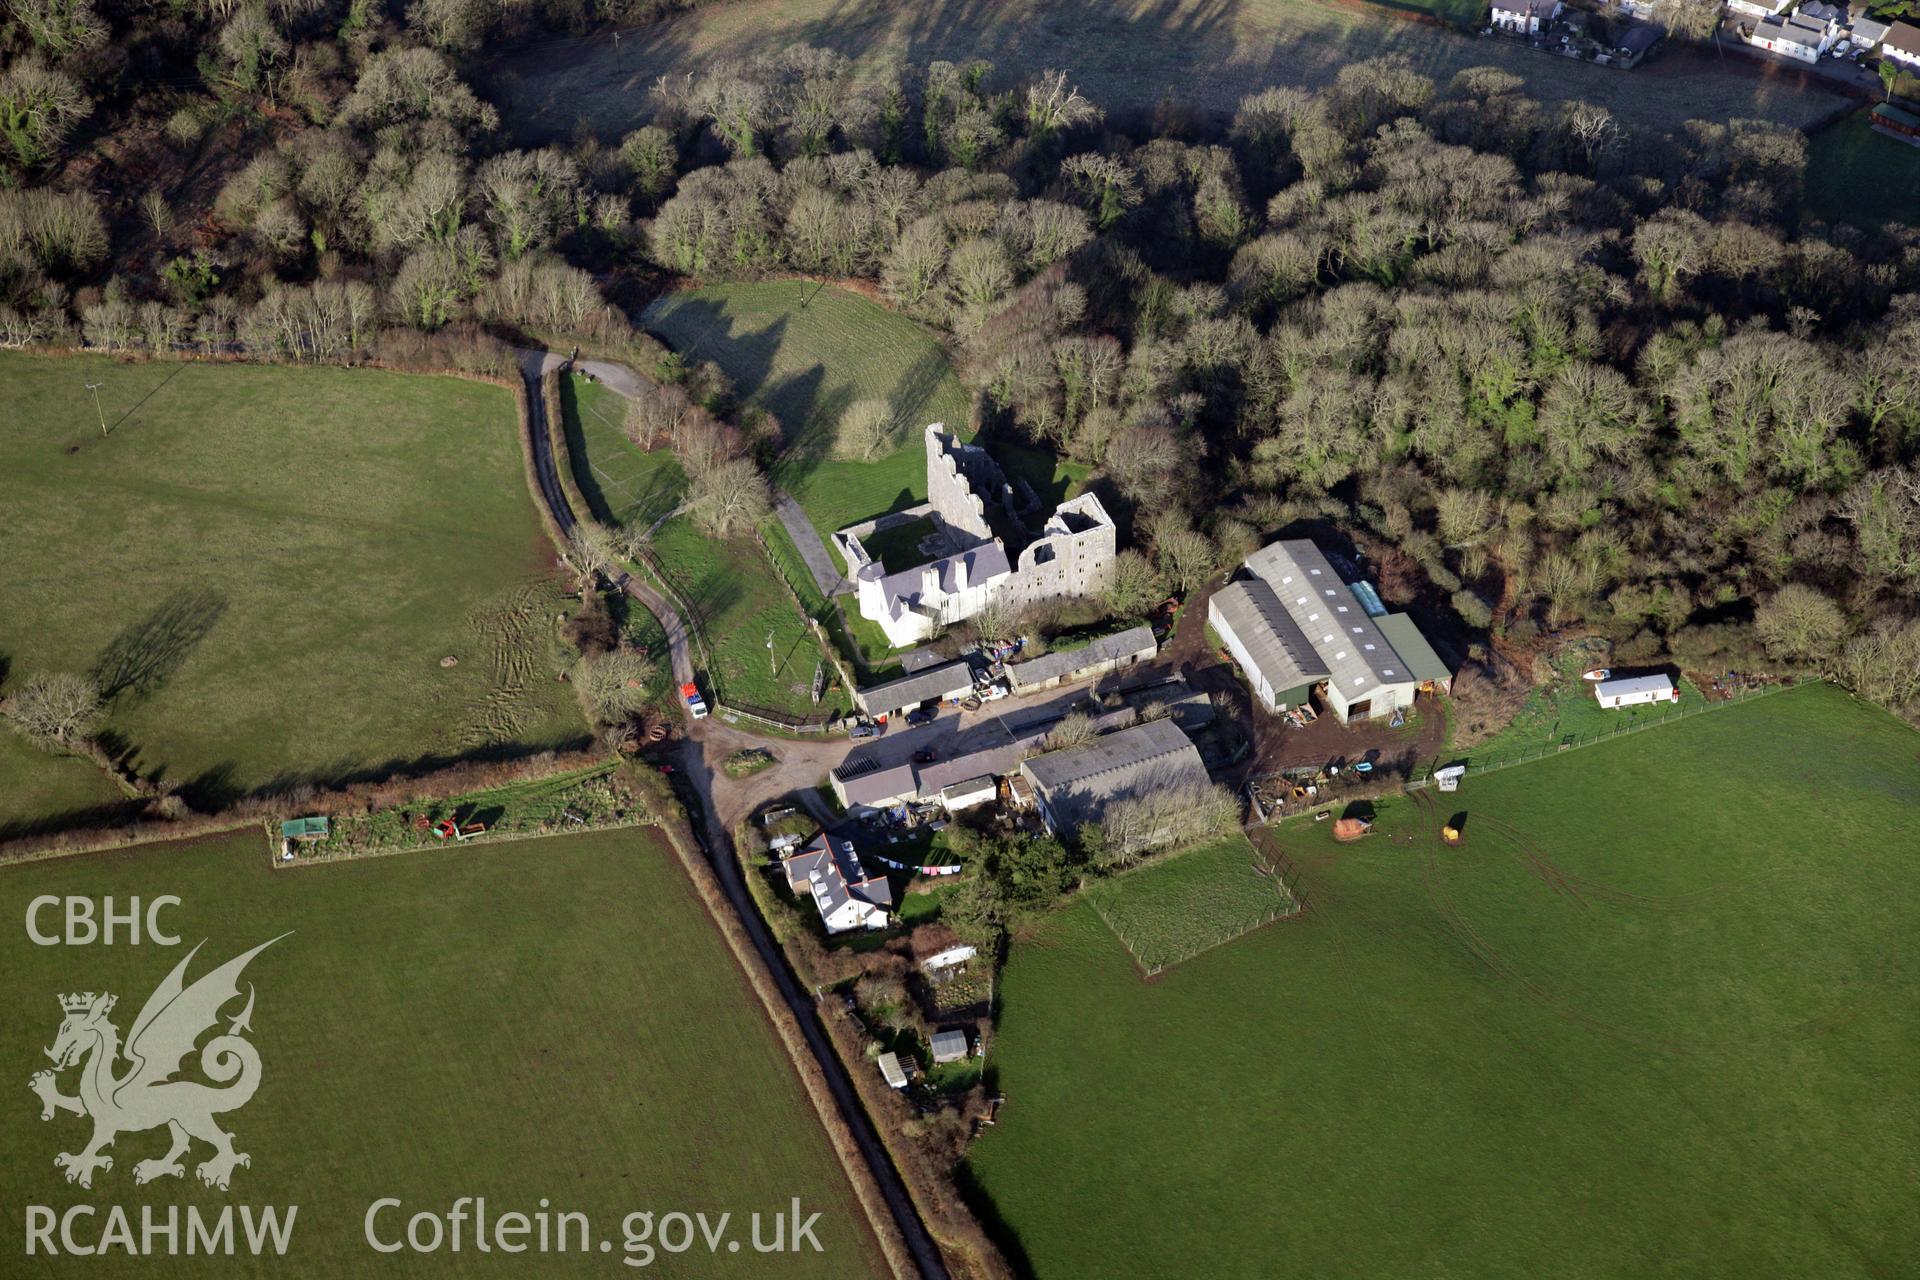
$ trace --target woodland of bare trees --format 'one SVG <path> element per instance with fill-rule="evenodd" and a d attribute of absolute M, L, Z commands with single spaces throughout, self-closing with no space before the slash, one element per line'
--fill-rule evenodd
<path fill-rule="evenodd" d="M 650 13 L 593 8 L 570 14 L 458 0 L 400 6 L 320 0 L 198 4 L 166 10 L 85 0 L 10 0 L 0 73 L 0 344 L 232 352 L 285 360 L 355 361 L 402 335 L 490 329 L 626 342 L 631 311 L 680 277 L 710 281 L 792 271 L 853 279 L 945 334 L 977 393 L 980 427 L 1090 466 L 1133 543 L 1105 603 L 1133 614 L 1170 589 L 1194 590 L 1283 527 L 1344 529 L 1473 643 L 1577 625 L 1608 634 L 1622 660 L 1819 671 L 1910 713 L 1920 692 L 1920 371 L 1920 233 L 1815 222 L 1802 202 L 1807 141 L 1798 131 L 1739 119 L 1636 133 L 1591 104 L 1541 105 L 1508 72 L 1478 67 L 1437 85 L 1394 59 L 1352 64 L 1319 93 L 1275 86 L 1217 122 L 1168 104 L 1148 128 L 1115 129 L 1062 70 L 1002 75 L 984 62 L 865 66 L 807 47 L 693 68 L 652 88 L 626 137 L 517 149 L 486 94 L 477 55 L 532 28 Z M 651 371 L 669 384 L 633 435 L 672 443 L 692 477 L 694 513 L 724 537 L 766 516 L 765 432 L 725 421 L 732 407 L 672 359 Z M 839 427 L 842 457 L 877 457 L 904 426 L 865 402 Z"/>
<path fill-rule="evenodd" d="M 949 333 L 979 392 L 982 424 L 1092 466 L 1147 556 L 1128 557 L 1108 604 L 1136 612 L 1166 589 L 1195 590 L 1281 528 L 1323 520 L 1387 554 L 1472 636 L 1584 627 L 1610 635 L 1621 661 L 1674 660 L 1698 670 L 1818 670 L 1911 713 L 1920 688 L 1913 592 L 1920 583 L 1920 293 L 1920 242 L 1910 228 L 1821 225 L 1803 215 L 1804 136 L 1759 122 L 1687 123 L 1660 137 L 1628 132 L 1599 107 L 1529 101 L 1511 74 L 1476 68 L 1438 86 L 1391 59 L 1349 66 L 1328 91 L 1265 90 L 1217 130 L 1169 118 L 1151 138 L 1113 132 L 1058 72 L 1002 88 L 984 64 L 897 69 L 852 83 L 832 54 L 798 51 L 708 70 L 659 87 L 652 145 L 677 147 L 683 170 L 643 227 L 654 262 L 706 280 L 787 270 L 867 277 L 900 308 Z M 864 434 L 852 423 L 842 452 L 857 457 Z"/>

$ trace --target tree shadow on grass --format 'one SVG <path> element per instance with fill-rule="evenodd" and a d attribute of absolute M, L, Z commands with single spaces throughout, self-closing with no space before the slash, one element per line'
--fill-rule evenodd
<path fill-rule="evenodd" d="M 141 620 L 126 627 L 107 645 L 90 672 L 105 701 L 125 696 L 134 702 L 151 694 L 175 674 L 216 625 L 228 606 L 227 597 L 207 589 L 189 591 L 163 604 Z"/>
<path fill-rule="evenodd" d="M 886 397 L 890 406 L 906 426 L 904 444 L 918 442 L 929 417 L 927 407 L 936 397 L 943 383 L 951 372 L 951 365 L 944 351 L 935 348 L 924 353 L 901 372 Z M 947 423 L 947 430 L 957 432 L 962 431 L 968 423 Z"/>

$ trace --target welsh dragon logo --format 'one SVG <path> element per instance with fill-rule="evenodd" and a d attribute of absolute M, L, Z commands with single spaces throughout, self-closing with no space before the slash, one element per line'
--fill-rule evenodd
<path fill-rule="evenodd" d="M 219 1087 L 175 1078 L 205 1032 L 220 1022 L 220 1009 L 239 996 L 239 977 L 250 960 L 281 938 L 273 938 L 185 985 L 186 970 L 203 943 L 195 946 L 148 998 L 123 1042 L 110 1017 L 118 997 L 90 992 L 59 997 L 64 1016 L 53 1046 L 45 1050 L 55 1068 L 35 1073 L 29 1085 L 43 1103 L 43 1121 L 62 1111 L 91 1118 L 94 1133 L 80 1153 L 60 1153 L 54 1160 L 68 1181 L 90 1188 L 95 1171 L 110 1172 L 114 1162 L 104 1152 L 120 1134 L 167 1126 L 172 1144 L 163 1157 L 138 1161 L 133 1171 L 136 1184 L 185 1174 L 181 1161 L 195 1138 L 214 1147 L 214 1154 L 194 1169 L 201 1183 L 226 1191 L 235 1167 L 250 1165 L 250 1156 L 234 1149 L 233 1138 L 213 1118 L 244 1106 L 256 1092 L 261 1072 L 259 1053 L 246 1038 L 255 1001 L 250 983 L 244 1008 L 199 1049 L 199 1070 Z M 77 1097 L 60 1094 L 55 1074 L 81 1065 Z M 116 1075 L 122 1057 L 130 1065 Z"/>

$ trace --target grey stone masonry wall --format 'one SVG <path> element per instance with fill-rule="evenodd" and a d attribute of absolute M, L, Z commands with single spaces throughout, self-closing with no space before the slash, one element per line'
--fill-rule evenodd
<path fill-rule="evenodd" d="M 997 496 L 1006 481 L 984 449 L 962 443 L 944 432 L 944 424 L 930 424 L 925 431 L 929 501 L 942 523 L 955 532 L 986 542 L 995 536 L 987 517 L 983 494 Z"/>

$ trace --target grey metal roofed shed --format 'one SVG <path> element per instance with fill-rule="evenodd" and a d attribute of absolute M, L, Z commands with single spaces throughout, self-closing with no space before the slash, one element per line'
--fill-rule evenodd
<path fill-rule="evenodd" d="M 919 786 L 912 763 L 904 761 L 885 766 L 871 756 L 855 753 L 848 756 L 830 775 L 836 795 L 847 808 L 877 808 L 915 795 Z"/>
<path fill-rule="evenodd" d="M 1276 694 L 1326 679 L 1331 672 L 1267 582 L 1257 579 L 1234 581 L 1214 594 L 1213 604 Z"/>
<path fill-rule="evenodd" d="M 1444 685 L 1452 679 L 1454 672 L 1440 657 L 1406 613 L 1394 613 L 1378 618 L 1378 625 L 1414 680 Z"/>
<path fill-rule="evenodd" d="M 928 701 L 959 696 L 971 692 L 973 685 L 973 668 L 966 661 L 953 661 L 889 682 L 856 691 L 855 698 L 863 710 L 874 715 L 913 709 Z"/>
<path fill-rule="evenodd" d="M 1192 742 L 1171 720 L 1157 720 L 1097 737 L 1079 746 L 1037 756 L 1022 762 L 1021 769 L 1033 785 L 1043 813 L 1054 831 L 1074 830 L 1086 822 L 1097 821 L 1110 802 L 1161 787 L 1210 781 L 1206 768 Z"/>
<path fill-rule="evenodd" d="M 1087 670 L 1127 661 L 1154 657 L 1158 650 L 1151 627 L 1139 626 L 1118 633 L 1097 638 L 1081 648 L 1053 653 L 1007 667 L 1008 675 L 1014 687 L 1021 690 L 1038 687 Z"/>
<path fill-rule="evenodd" d="M 1297 539 L 1270 544 L 1247 556 L 1247 566 L 1266 582 L 1330 672 L 1329 678 L 1348 702 L 1360 700 L 1381 685 L 1404 684 L 1412 679 L 1369 612 L 1316 545 L 1309 540 Z"/>

